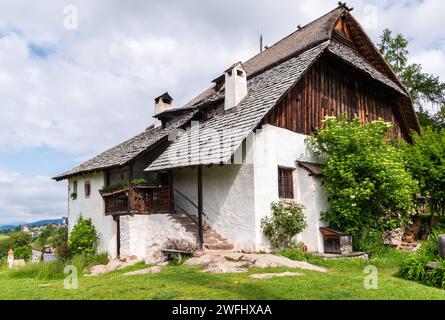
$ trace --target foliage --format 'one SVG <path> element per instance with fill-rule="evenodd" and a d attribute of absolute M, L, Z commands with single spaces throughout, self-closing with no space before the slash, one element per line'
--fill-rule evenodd
<path fill-rule="evenodd" d="M 438 234 L 441 234 L 436 230 L 434 230 L 427 240 L 423 243 L 421 248 L 403 264 L 398 273 L 399 276 L 408 280 L 418 281 L 429 285 L 445 289 L 445 261 L 441 259 L 438 254 Z M 439 264 L 438 268 L 429 271 L 426 266 L 430 262 L 438 262 Z"/>
<path fill-rule="evenodd" d="M 70 257 L 71 253 L 70 248 L 68 244 L 68 228 L 66 227 L 62 227 L 58 229 L 57 229 L 55 233 L 51 239 L 51 245 L 55 250 L 57 254 L 57 256 L 63 259 L 66 259 Z"/>
<path fill-rule="evenodd" d="M 104 265 L 108 264 L 109 260 L 108 255 L 107 253 L 98 253 L 100 254 L 87 256 L 85 258 L 85 265 L 89 267 L 99 265 Z"/>
<path fill-rule="evenodd" d="M 29 246 L 31 243 L 32 239 L 31 235 L 26 233 L 18 232 L 19 233 L 15 233 L 11 234 L 10 239 L 9 237 L 10 243 L 13 249 L 17 247 Z"/>
<path fill-rule="evenodd" d="M 415 179 L 419 182 L 420 192 L 426 199 L 432 214 L 443 216 L 445 215 L 445 130 L 436 130 L 431 127 L 425 127 L 422 135 L 413 132 L 413 144 L 402 142 L 400 145 L 407 167 Z"/>
<path fill-rule="evenodd" d="M 23 279 L 24 278 L 31 278 L 40 280 L 57 279 L 65 277 L 64 270 L 66 266 L 70 265 L 75 266 L 79 275 L 82 275 L 84 269 L 98 264 L 104 264 L 108 263 L 108 258 L 106 254 L 99 254 L 90 256 L 78 255 L 66 260 L 62 259 L 58 259 L 48 263 L 41 262 L 33 264 L 29 264 L 25 267 L 12 270 L 10 276 L 13 278 Z"/>
<path fill-rule="evenodd" d="M 32 256 L 32 250 L 30 246 L 21 246 L 19 247 L 15 247 L 14 250 L 14 259 L 22 259 L 29 260 Z"/>
<path fill-rule="evenodd" d="M 37 239 L 38 243 L 42 246 L 48 245 L 49 243 L 50 238 L 51 238 L 56 234 L 57 230 L 58 229 L 51 224 L 48 224 L 42 231 L 38 237 Z"/>
<path fill-rule="evenodd" d="M 380 51 L 384 56 L 386 60 L 391 66 L 395 72 L 401 79 L 402 82 L 408 89 L 415 105 L 421 108 L 422 102 L 426 102 L 441 105 L 445 104 L 445 83 L 440 82 L 439 77 L 429 74 L 423 72 L 420 64 L 408 64 L 408 41 L 400 34 L 393 36 L 391 30 L 385 29 L 381 37 L 381 42 L 378 46 Z"/>
<path fill-rule="evenodd" d="M 273 246 L 277 248 L 287 248 L 291 246 L 293 237 L 302 232 L 306 227 L 305 217 L 303 212 L 304 208 L 302 205 L 292 202 L 279 201 L 271 204 L 272 215 L 261 220 L 261 226 L 265 235 L 269 237 Z"/>
<path fill-rule="evenodd" d="M 77 196 L 78 194 L 74 192 L 73 193 L 72 192 L 70 196 L 72 200 L 76 200 L 77 198 Z"/>
<path fill-rule="evenodd" d="M 307 142 L 314 152 L 325 160 L 323 183 L 329 198 L 330 208 L 322 214 L 322 219 L 333 228 L 350 233 L 357 240 L 364 237 L 375 237 L 376 233 L 397 228 L 409 221 L 414 205 L 414 197 L 417 190 L 417 185 L 405 168 L 405 164 L 398 149 L 390 145 L 385 136 L 391 128 L 391 124 L 380 121 L 375 121 L 362 125 L 357 118 L 349 122 L 344 115 L 338 119 L 331 117 L 327 117 L 324 122 L 324 128 L 319 130 L 310 137 Z"/>
<path fill-rule="evenodd" d="M 68 240 L 68 244 L 72 254 L 75 255 L 83 254 L 86 255 L 92 255 L 96 254 L 97 247 L 99 239 L 96 229 L 91 220 L 92 219 L 85 219 L 80 215 L 70 235 Z"/>

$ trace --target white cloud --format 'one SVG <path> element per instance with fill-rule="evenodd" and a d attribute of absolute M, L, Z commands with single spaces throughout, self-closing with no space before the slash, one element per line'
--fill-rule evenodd
<path fill-rule="evenodd" d="M 36 176 L 28 177 L 16 172 L 11 172 L 4 168 L 0 168 L 0 225 L 21 221 L 25 221 L 30 222 L 42 219 L 53 218 L 59 218 L 66 215 L 66 197 L 67 191 L 65 183 L 57 183 L 44 176 Z"/>

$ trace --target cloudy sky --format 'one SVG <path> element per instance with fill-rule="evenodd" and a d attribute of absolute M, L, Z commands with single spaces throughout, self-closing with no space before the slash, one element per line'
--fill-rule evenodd
<path fill-rule="evenodd" d="M 66 182 L 55 183 L 49 178 L 63 171 L 145 129 L 152 121 L 154 97 L 168 89 L 178 107 L 204 89 L 233 62 L 247 59 L 259 51 L 258 33 L 263 33 L 265 45 L 270 45 L 295 30 L 298 25 L 303 25 L 336 7 L 337 1 L 315 0 L 224 0 L 131 1 L 108 0 L 61 1 L 45 0 L 38 1 L 1 0 L 0 8 L 0 224 L 61 216 L 66 214 Z M 442 0 L 382 1 L 358 1 L 347 1 L 354 9 L 353 13 L 365 27 L 376 43 L 384 27 L 404 34 L 410 41 L 411 61 L 421 63 L 425 71 L 439 75 L 445 82 L 445 31 L 440 27 L 445 19 L 445 4 Z"/>

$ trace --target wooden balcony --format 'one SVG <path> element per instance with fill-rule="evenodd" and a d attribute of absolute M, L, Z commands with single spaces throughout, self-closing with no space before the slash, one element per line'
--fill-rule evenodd
<path fill-rule="evenodd" d="M 101 193 L 105 203 L 105 215 L 123 215 L 146 214 L 169 213 L 172 208 L 170 187 L 156 186 L 130 186 L 126 188 L 112 192 L 106 193 Z"/>

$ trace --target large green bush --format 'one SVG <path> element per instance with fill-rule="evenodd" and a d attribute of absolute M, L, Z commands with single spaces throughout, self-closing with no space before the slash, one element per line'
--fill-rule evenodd
<path fill-rule="evenodd" d="M 292 238 L 303 231 L 306 227 L 305 217 L 303 212 L 304 208 L 302 205 L 292 202 L 278 201 L 280 202 L 273 202 L 271 206 L 272 212 L 271 216 L 266 217 L 262 219 L 261 224 L 264 234 L 269 237 L 273 246 L 277 248 L 289 248 L 292 244 Z"/>
<path fill-rule="evenodd" d="M 415 204 L 414 200 L 417 189 L 417 184 L 406 169 L 404 161 L 399 150 L 391 145 L 385 135 L 391 130 L 391 124 L 380 121 L 375 121 L 361 125 L 358 119 L 348 121 L 345 115 L 340 118 L 327 117 L 324 122 L 324 128 L 312 135 L 307 141 L 317 155 L 327 163 L 324 169 L 323 184 L 328 195 L 330 206 L 328 210 L 322 214 L 322 219 L 335 229 L 351 233 L 359 244 L 364 236 L 372 238 L 381 232 L 399 227 L 409 221 Z"/>
<path fill-rule="evenodd" d="M 92 255 L 96 254 L 99 238 L 95 227 L 90 219 L 85 219 L 80 215 L 75 225 L 72 230 L 68 240 L 68 244 L 72 254 L 75 255 L 83 254 L 86 255 Z"/>

